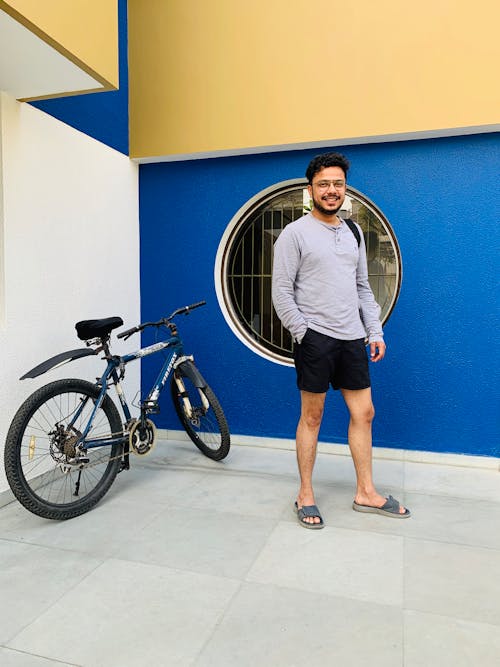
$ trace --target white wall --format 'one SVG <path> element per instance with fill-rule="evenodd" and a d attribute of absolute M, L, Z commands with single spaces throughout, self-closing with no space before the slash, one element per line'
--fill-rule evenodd
<path fill-rule="evenodd" d="M 22 374 L 45 359 L 66 350 L 85 346 L 76 336 L 74 325 L 78 320 L 119 315 L 129 327 L 140 322 L 138 194 L 138 169 L 127 157 L 28 105 L 19 103 L 4 93 L 0 94 L 0 295 L 3 281 L 4 295 L 3 313 L 0 300 L 0 451 L 2 462 L 0 469 L 0 494 L 8 488 L 3 467 L 3 452 L 6 434 L 13 415 L 23 400 L 38 387 L 59 377 L 80 377 L 91 380 L 101 374 L 104 363 L 97 358 L 88 358 L 66 365 L 35 380 L 18 381 Z M 140 373 L 139 362 L 128 365 L 125 386 L 128 400 L 132 400 L 139 387 Z M 135 346 L 116 342 L 112 349 L 118 353 Z M 3 251 L 1 228 L 3 219 Z"/>

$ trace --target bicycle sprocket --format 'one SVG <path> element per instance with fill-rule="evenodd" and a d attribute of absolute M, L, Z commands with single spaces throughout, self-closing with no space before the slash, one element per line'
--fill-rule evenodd
<path fill-rule="evenodd" d="M 156 441 L 156 428 L 152 420 L 146 419 L 144 425 L 142 425 L 140 420 L 135 420 L 130 427 L 129 434 L 129 443 L 130 451 L 136 455 L 143 456 L 149 453 L 153 447 Z"/>

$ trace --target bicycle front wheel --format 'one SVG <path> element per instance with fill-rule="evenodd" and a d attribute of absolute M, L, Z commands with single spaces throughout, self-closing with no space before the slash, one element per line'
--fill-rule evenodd
<path fill-rule="evenodd" d="M 209 386 L 202 388 L 197 388 L 188 377 L 179 375 L 177 370 L 172 376 L 171 387 L 172 398 L 176 412 L 185 430 L 191 439 L 204 455 L 214 460 L 221 460 L 227 456 L 230 448 L 230 437 L 229 430 L 225 416 L 217 398 Z M 181 391 L 175 377 L 182 382 L 185 391 Z"/>
<path fill-rule="evenodd" d="M 66 379 L 53 382 L 37 390 L 25 401 L 16 414 L 8 432 L 4 456 L 7 479 L 15 496 L 29 511 L 44 518 L 62 520 L 75 517 L 90 510 L 108 491 L 118 472 L 122 448 L 121 444 L 106 445 L 81 451 L 75 446 L 90 417 L 100 390 L 94 385 L 79 379 Z M 105 438 L 122 434 L 122 423 L 117 409 L 108 395 L 96 413 L 89 435 L 92 439 Z"/>

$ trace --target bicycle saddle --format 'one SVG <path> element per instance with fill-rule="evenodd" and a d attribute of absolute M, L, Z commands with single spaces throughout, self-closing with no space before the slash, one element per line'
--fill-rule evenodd
<path fill-rule="evenodd" d="M 110 318 L 87 320 L 81 321 L 76 323 L 75 328 L 77 332 L 77 335 L 80 340 L 88 340 L 94 338 L 106 338 L 112 330 L 123 325 L 123 320 L 119 317 L 110 317 Z"/>

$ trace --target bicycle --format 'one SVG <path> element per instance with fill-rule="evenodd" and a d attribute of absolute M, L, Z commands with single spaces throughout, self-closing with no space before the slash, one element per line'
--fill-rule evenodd
<path fill-rule="evenodd" d="M 148 415 L 159 413 L 158 398 L 171 375 L 171 397 L 180 422 L 191 439 L 204 455 L 218 461 L 226 457 L 230 448 L 230 435 L 228 425 L 219 401 L 195 365 L 193 356 L 184 355 L 183 343 L 173 318 L 206 304 L 202 301 L 175 310 L 171 315 L 156 322 L 145 322 L 116 335 L 126 340 L 132 335 L 149 327 L 166 328 L 170 337 L 123 356 L 112 355 L 110 349 L 111 331 L 123 325 L 121 317 L 80 321 L 75 326 L 78 338 L 86 342 L 86 347 L 61 353 L 43 362 L 23 375 L 20 379 L 34 378 L 63 363 L 103 352 L 106 369 L 94 384 L 82 379 L 60 379 L 43 386 L 28 397 L 15 414 L 7 435 L 4 460 L 7 479 L 13 494 L 26 509 L 44 518 L 62 520 L 73 518 L 90 510 L 109 490 L 119 472 L 130 469 L 129 453 L 143 456 L 152 449 L 156 439 L 156 427 Z M 121 385 L 126 365 L 132 361 L 164 350 L 168 353 L 154 384 L 144 400 L 139 403 L 140 415 L 133 419 Z M 108 392 L 113 384 L 124 416 L 124 421 Z"/>

